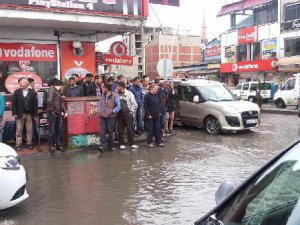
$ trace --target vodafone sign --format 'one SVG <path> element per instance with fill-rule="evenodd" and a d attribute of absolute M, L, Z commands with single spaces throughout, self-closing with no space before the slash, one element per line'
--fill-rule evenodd
<path fill-rule="evenodd" d="M 33 44 L 28 44 L 6 43 L 0 43 L 0 61 L 57 61 L 57 58 L 56 45 Z"/>
<path fill-rule="evenodd" d="M 221 64 L 220 71 L 222 73 L 234 73 L 253 72 L 271 71 L 275 71 L 276 69 L 276 60 L 261 60 L 259 61 L 250 61 L 233 63 L 229 63 Z"/>

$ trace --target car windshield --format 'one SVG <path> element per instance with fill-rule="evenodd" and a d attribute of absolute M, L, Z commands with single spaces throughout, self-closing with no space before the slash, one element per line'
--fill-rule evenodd
<path fill-rule="evenodd" d="M 204 99 L 204 100 L 209 101 L 216 101 L 214 102 L 223 101 L 234 101 L 234 98 L 231 92 L 223 85 L 212 85 L 208 86 L 201 86 L 197 87 L 201 94 Z"/>
<path fill-rule="evenodd" d="M 300 142 L 287 153 L 263 172 L 252 180 L 229 201 L 224 208 L 217 212 L 216 217 L 223 222 L 224 225 L 296 225 L 300 225 L 300 146 Z"/>

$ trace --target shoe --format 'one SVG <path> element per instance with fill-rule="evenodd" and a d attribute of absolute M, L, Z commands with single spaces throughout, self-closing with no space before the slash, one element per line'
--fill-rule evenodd
<path fill-rule="evenodd" d="M 29 150 L 33 150 L 33 146 L 30 144 L 28 145 L 27 146 L 27 147 Z"/>
<path fill-rule="evenodd" d="M 153 143 L 149 143 L 151 144 L 148 144 L 149 149 L 150 148 L 154 148 L 155 147 Z"/>
<path fill-rule="evenodd" d="M 139 147 L 137 145 L 133 145 L 131 146 L 129 147 L 133 149 L 138 149 Z"/>
<path fill-rule="evenodd" d="M 143 134 L 140 132 L 135 133 L 139 136 L 141 136 Z"/>
<path fill-rule="evenodd" d="M 65 152 L 66 150 L 66 149 L 58 145 L 56 147 L 57 152 L 58 151 Z"/>
<path fill-rule="evenodd" d="M 114 147 L 110 147 L 109 150 L 111 151 L 115 151 L 118 150 Z"/>
<path fill-rule="evenodd" d="M 124 145 L 120 145 L 120 150 L 125 150 L 126 148 L 126 146 Z"/>
<path fill-rule="evenodd" d="M 104 147 L 100 146 L 97 146 L 97 150 L 102 151 L 104 150 Z"/>
<path fill-rule="evenodd" d="M 161 138 L 162 143 L 163 142 L 168 142 L 163 138 Z"/>
<path fill-rule="evenodd" d="M 49 148 L 49 152 L 51 153 L 55 153 L 55 148 L 56 147 L 52 146 L 50 147 Z"/>
<path fill-rule="evenodd" d="M 162 147 L 166 146 L 162 143 L 161 143 L 156 146 L 158 147 Z"/>
<path fill-rule="evenodd" d="M 20 146 L 16 146 L 15 149 L 15 151 L 21 151 L 21 147 Z"/>

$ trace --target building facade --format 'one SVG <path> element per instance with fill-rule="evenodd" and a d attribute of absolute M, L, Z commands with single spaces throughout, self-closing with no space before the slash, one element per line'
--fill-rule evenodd
<path fill-rule="evenodd" d="M 201 62 L 201 43 L 202 39 L 200 36 L 178 35 L 159 34 L 154 36 L 152 41 L 147 45 L 145 49 L 146 53 L 145 58 L 145 63 L 146 67 L 145 70 L 145 74 L 149 76 L 153 79 L 160 76 L 157 71 L 157 65 L 160 59 L 170 59 L 173 63 L 174 67 L 186 66 L 196 64 Z"/>
<path fill-rule="evenodd" d="M 254 80 L 269 81 L 275 83 L 281 83 L 283 75 L 277 70 L 276 62 L 278 58 L 280 34 L 280 29 L 278 4 L 278 0 L 261 0 L 257 1 L 247 0 L 243 0 L 224 5 L 217 16 L 222 16 L 229 15 L 231 27 L 229 31 L 221 34 L 221 64 L 220 71 L 222 79 L 228 86 L 233 87 L 239 83 Z"/>

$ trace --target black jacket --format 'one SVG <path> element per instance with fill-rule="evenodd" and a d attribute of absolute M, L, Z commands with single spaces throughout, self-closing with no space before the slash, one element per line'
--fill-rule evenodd
<path fill-rule="evenodd" d="M 145 117 L 148 118 L 151 114 L 151 117 L 155 119 L 159 119 L 160 115 L 160 103 L 158 95 L 154 95 L 149 92 L 149 93 L 146 94 L 144 98 L 144 105 Z"/>
<path fill-rule="evenodd" d="M 21 118 L 24 113 L 24 110 L 25 98 L 24 98 L 22 89 L 18 89 L 14 92 L 13 96 L 12 107 L 12 115 L 17 115 L 17 118 Z M 29 111 L 32 117 L 37 117 L 38 113 L 38 102 L 37 95 L 35 91 L 31 89 L 28 89 L 28 94 L 27 94 L 29 109 Z"/>
<path fill-rule="evenodd" d="M 82 86 L 76 85 L 77 86 L 73 87 L 68 86 L 68 87 L 64 89 L 64 96 L 69 97 L 83 97 L 84 95 Z"/>
<path fill-rule="evenodd" d="M 94 83 L 92 82 L 90 83 L 84 83 L 83 86 L 84 96 L 96 96 L 96 88 Z"/>

